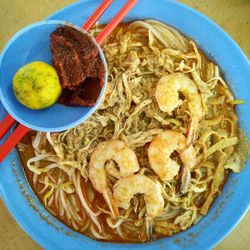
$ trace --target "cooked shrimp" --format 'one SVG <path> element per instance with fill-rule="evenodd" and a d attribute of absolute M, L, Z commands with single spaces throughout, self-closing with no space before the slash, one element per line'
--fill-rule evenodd
<path fill-rule="evenodd" d="M 181 92 L 187 100 L 187 106 L 191 116 L 191 123 L 189 128 L 188 137 L 188 145 L 194 140 L 199 121 L 202 119 L 203 113 L 201 97 L 196 85 L 189 77 L 182 73 L 175 73 L 171 74 L 165 76 L 160 79 L 157 85 L 155 93 L 155 97 L 159 106 L 160 110 L 169 114 L 172 114 L 173 111 L 182 104 L 182 100 L 179 97 L 179 92 Z"/>
<path fill-rule="evenodd" d="M 161 215 L 164 207 L 164 201 L 161 190 L 161 186 L 158 181 L 154 181 L 145 175 L 136 174 L 126 177 L 122 178 L 117 181 L 113 187 L 113 192 L 115 200 L 117 203 L 118 207 L 126 209 L 130 208 L 130 201 L 135 194 L 139 193 L 144 194 L 144 198 L 146 207 L 147 215 L 148 217 L 153 218 Z"/>
<path fill-rule="evenodd" d="M 168 130 L 159 134 L 154 138 L 149 147 L 148 152 L 149 159 L 150 165 L 154 172 L 159 176 L 161 180 L 166 181 L 173 179 L 178 173 L 180 168 L 179 164 L 177 162 L 170 158 L 171 154 L 176 151 L 180 154 L 180 158 L 183 164 L 183 167 L 190 169 L 194 167 L 196 163 L 196 157 L 195 152 L 193 146 L 188 146 L 186 137 L 180 133 L 172 130 Z"/>
<path fill-rule="evenodd" d="M 183 167 L 181 173 L 180 187 L 179 189 L 181 193 L 186 193 L 190 184 L 191 176 L 190 170 L 195 166 L 196 162 L 196 153 L 192 145 L 191 145 L 183 151 L 180 155 L 180 157 L 183 163 Z"/>
<path fill-rule="evenodd" d="M 109 160 L 115 161 L 119 168 L 119 172 L 121 177 L 125 177 L 131 175 L 139 170 L 139 166 L 136 154 L 127 146 L 126 146 L 124 142 L 119 140 L 109 140 L 111 141 L 106 141 L 98 144 L 92 153 L 89 164 L 89 178 L 92 182 L 93 186 L 98 192 L 102 193 L 114 216 L 118 214 L 113 210 L 115 210 L 114 205 L 112 202 L 112 196 L 110 190 L 108 190 L 107 182 L 107 178 L 105 168 L 105 163 Z"/>

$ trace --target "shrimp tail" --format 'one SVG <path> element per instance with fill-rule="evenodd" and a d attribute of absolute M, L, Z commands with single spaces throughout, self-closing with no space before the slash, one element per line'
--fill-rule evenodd
<path fill-rule="evenodd" d="M 142 225 L 140 230 L 139 239 L 141 242 L 145 242 L 147 240 L 152 240 L 153 230 L 153 222 L 152 218 L 146 217 Z"/>
<path fill-rule="evenodd" d="M 196 140 L 197 139 L 198 123 L 198 119 L 194 118 L 191 118 L 191 122 L 188 130 L 187 137 L 187 144 L 188 146 L 193 144 Z"/>
<path fill-rule="evenodd" d="M 119 210 L 115 200 L 112 193 L 110 189 L 107 188 L 103 193 L 103 196 L 112 214 L 113 218 L 115 218 L 115 219 L 119 217 Z"/>
<path fill-rule="evenodd" d="M 148 240 L 152 240 L 153 236 L 153 219 L 147 216 L 146 219 L 146 226 L 147 238 Z"/>
<path fill-rule="evenodd" d="M 182 172 L 181 170 L 181 174 L 180 185 L 179 190 L 181 194 L 185 194 L 187 191 L 190 184 L 191 179 L 191 175 L 190 170 L 188 167 L 183 167 Z"/>

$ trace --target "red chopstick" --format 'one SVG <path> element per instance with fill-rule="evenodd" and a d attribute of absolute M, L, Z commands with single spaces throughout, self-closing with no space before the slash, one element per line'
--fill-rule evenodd
<path fill-rule="evenodd" d="M 1 146 L 0 149 L 0 162 L 5 158 L 18 143 L 29 130 L 29 128 L 24 126 L 25 125 L 19 124 L 18 126 L 13 132 L 6 140 Z"/>
<path fill-rule="evenodd" d="M 112 0 L 104 0 L 102 3 L 85 23 L 82 27 L 84 30 L 89 31 L 94 25 L 100 17 L 111 4 L 114 1 Z"/>
<path fill-rule="evenodd" d="M 124 6 L 115 16 L 111 21 L 96 38 L 97 44 L 101 45 L 114 29 L 122 20 L 132 7 L 136 4 L 138 0 L 128 0 Z M 0 147 L 0 162 L 5 158 L 18 143 L 29 130 L 29 128 L 21 124 L 20 123 L 14 131 L 5 141 Z M 104 0 L 102 3 L 93 14 L 86 22 L 86 23 L 81 27 L 87 31 L 92 27 L 104 12 L 110 5 L 114 0 Z M 0 124 L 0 140 L 4 136 L 15 123 L 15 118 L 14 120 L 8 113 Z"/>
<path fill-rule="evenodd" d="M 9 130 L 14 124 L 15 123 L 15 119 L 13 118 L 8 114 L 8 116 L 7 114 L 1 123 L 0 137 L 0 141 L 2 138 Z"/>
<path fill-rule="evenodd" d="M 114 29 L 122 20 L 126 15 L 134 6 L 137 2 L 139 0 L 128 0 L 127 2 L 119 12 L 113 18 L 105 27 L 102 31 L 96 38 L 97 43 L 100 45 L 104 42 L 104 41 L 111 33 Z"/>

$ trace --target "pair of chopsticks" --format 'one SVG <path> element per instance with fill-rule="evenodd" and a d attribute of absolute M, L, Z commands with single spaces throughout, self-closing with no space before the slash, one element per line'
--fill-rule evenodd
<path fill-rule="evenodd" d="M 97 44 L 101 45 L 114 29 L 122 20 L 126 15 L 133 7 L 137 2 L 139 0 L 128 0 L 121 10 L 117 13 L 109 23 L 105 27 L 102 31 L 96 38 Z M 29 128 L 21 124 L 20 123 L 13 132 L 5 141 L 0 147 L 0 162 L 5 158 L 18 143 L 22 138 L 29 130 Z M 114 0 L 104 0 L 101 4 L 86 22 L 82 27 L 84 30 L 89 31 L 98 20 L 111 4 Z M 3 120 L 0 124 L 0 141 L 4 135 L 8 132 L 15 123 L 15 119 L 8 114 Z"/>

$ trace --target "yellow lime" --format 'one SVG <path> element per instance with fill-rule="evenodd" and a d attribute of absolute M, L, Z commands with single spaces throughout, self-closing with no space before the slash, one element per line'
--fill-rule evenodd
<path fill-rule="evenodd" d="M 41 109 L 46 108 L 54 104 L 62 93 L 62 90 L 57 72 L 52 66 L 43 62 L 37 61 L 29 64 L 25 65 L 18 70 L 13 79 L 13 87 L 14 93 L 18 101 L 28 108 L 33 109 Z"/>

